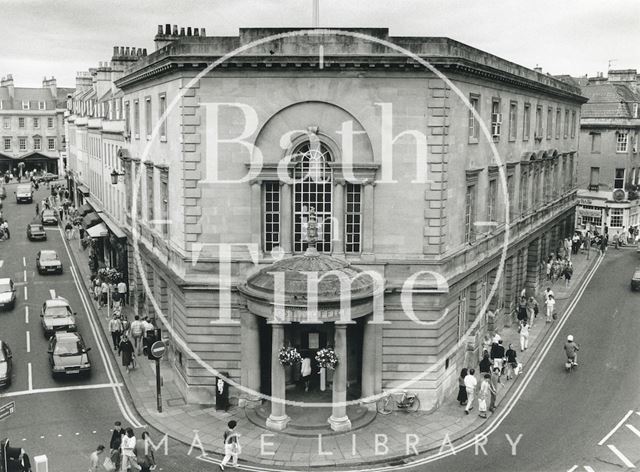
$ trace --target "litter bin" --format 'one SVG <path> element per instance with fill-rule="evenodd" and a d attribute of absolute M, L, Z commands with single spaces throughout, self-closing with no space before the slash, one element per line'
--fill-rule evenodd
<path fill-rule="evenodd" d="M 219 372 L 222 376 L 216 377 L 215 391 L 216 395 L 216 410 L 222 410 L 226 411 L 229 407 L 229 384 L 224 380 L 223 376 L 229 378 L 229 372 Z"/>

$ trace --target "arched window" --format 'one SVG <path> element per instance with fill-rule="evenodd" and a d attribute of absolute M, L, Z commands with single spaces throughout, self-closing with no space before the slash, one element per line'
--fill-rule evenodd
<path fill-rule="evenodd" d="M 307 141 L 296 148 L 293 155 L 296 163 L 293 169 L 292 176 L 294 182 L 293 195 L 293 212 L 294 220 L 293 251 L 297 253 L 303 252 L 307 249 L 306 230 L 310 206 L 315 208 L 318 224 L 318 236 L 317 251 L 327 253 L 331 253 L 332 231 L 332 170 L 329 164 L 332 160 L 330 151 L 323 143 Z"/>

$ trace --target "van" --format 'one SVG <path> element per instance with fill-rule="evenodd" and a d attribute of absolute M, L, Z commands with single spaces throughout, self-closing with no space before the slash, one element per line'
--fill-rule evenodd
<path fill-rule="evenodd" d="M 18 185 L 16 192 L 15 191 L 16 197 L 16 203 L 22 203 L 24 202 L 29 203 L 33 203 L 33 194 L 31 184 L 26 185 Z"/>

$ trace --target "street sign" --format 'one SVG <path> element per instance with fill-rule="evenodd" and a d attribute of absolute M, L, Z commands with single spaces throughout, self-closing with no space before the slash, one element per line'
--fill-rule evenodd
<path fill-rule="evenodd" d="M 160 341 L 155 341 L 151 347 L 151 352 L 153 356 L 157 359 L 158 359 L 162 358 L 166 348 L 164 342 Z"/>
<path fill-rule="evenodd" d="M 11 402 L 6 404 L 0 407 L 0 420 L 5 419 L 11 415 L 15 412 L 15 402 Z"/>

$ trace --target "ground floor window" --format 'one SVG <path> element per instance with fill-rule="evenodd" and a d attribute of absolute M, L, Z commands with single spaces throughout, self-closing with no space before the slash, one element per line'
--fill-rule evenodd
<path fill-rule="evenodd" d="M 615 227 L 622 227 L 623 225 L 623 209 L 621 208 L 612 208 L 611 211 L 610 227 L 614 228 Z"/>

